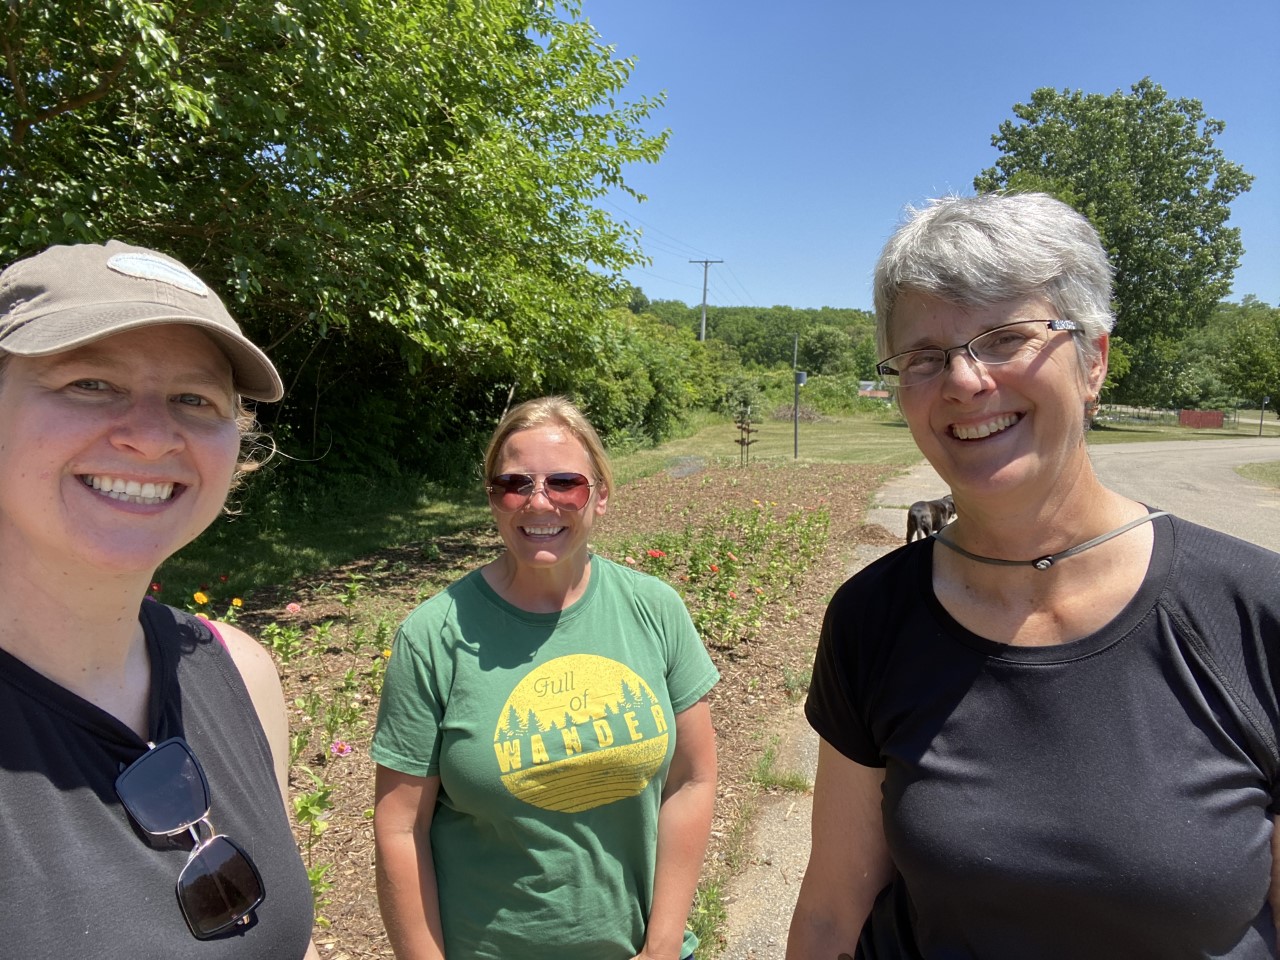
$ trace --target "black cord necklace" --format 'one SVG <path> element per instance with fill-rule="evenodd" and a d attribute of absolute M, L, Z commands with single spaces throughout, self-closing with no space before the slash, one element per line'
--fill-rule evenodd
<path fill-rule="evenodd" d="M 1113 530 L 1066 550 L 1032 560 L 1008 560 L 977 555 L 942 537 L 942 530 L 933 533 L 932 537 L 952 550 L 971 560 L 989 564 L 1007 566 L 1030 566 L 1037 570 L 1047 570 L 1057 562 L 1078 554 L 1118 536 L 1139 525 L 1159 517 L 1167 515 L 1167 511 L 1152 511 Z"/>

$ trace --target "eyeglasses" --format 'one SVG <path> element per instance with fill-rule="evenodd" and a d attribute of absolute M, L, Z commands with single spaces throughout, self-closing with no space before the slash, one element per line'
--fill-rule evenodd
<path fill-rule="evenodd" d="M 497 510 L 504 512 L 514 512 L 522 507 L 541 489 L 547 499 L 553 506 L 577 511 L 583 509 L 590 498 L 591 491 L 595 484 L 582 474 L 573 472 L 561 472 L 543 476 L 541 487 L 537 485 L 537 478 L 528 474 L 510 473 L 495 476 L 486 486 L 491 505 Z"/>
<path fill-rule="evenodd" d="M 879 362 L 876 367 L 877 374 L 890 386 L 911 387 L 933 380 L 947 368 L 952 352 L 963 350 L 975 361 L 988 366 L 1030 360 L 1047 344 L 1050 332 L 1081 330 L 1075 321 L 1063 319 L 1017 321 L 990 329 L 962 344 L 947 348 L 918 349 L 897 354 Z"/>
<path fill-rule="evenodd" d="M 152 747 L 120 773 L 115 782 L 116 795 L 139 828 L 154 836 L 173 836 L 187 830 L 196 843 L 177 881 L 177 896 L 186 922 L 195 938 L 206 940 L 244 921 L 266 897 L 262 878 L 247 852 L 227 837 L 216 833 L 208 819 L 210 795 L 206 776 L 190 747 L 182 738 L 172 738 Z"/>

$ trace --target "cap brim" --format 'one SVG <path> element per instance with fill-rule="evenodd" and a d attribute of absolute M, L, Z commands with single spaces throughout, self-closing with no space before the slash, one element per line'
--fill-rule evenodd
<path fill-rule="evenodd" d="M 33 357 L 48 356 L 104 339 L 118 333 L 154 325 L 179 324 L 195 326 L 211 336 L 231 363 L 235 388 L 238 394 L 252 399 L 271 402 L 279 401 L 284 395 L 283 384 L 274 366 L 264 353 L 249 340 L 222 324 L 206 318 L 165 309 L 154 303 L 136 302 L 105 305 L 91 310 L 80 308 L 42 315 L 37 323 L 25 324 L 9 332 L 0 342 L 0 352 Z"/>

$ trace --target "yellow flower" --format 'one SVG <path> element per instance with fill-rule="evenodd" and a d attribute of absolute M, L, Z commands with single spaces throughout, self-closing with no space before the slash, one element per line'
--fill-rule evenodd
<path fill-rule="evenodd" d="M 206 594 L 200 591 L 194 592 L 194 600 L 199 604 L 206 604 L 210 601 Z"/>
<path fill-rule="evenodd" d="M 383 659 L 390 658 L 392 652 L 390 648 L 385 648 L 382 652 Z"/>
<path fill-rule="evenodd" d="M 197 617 L 205 620 L 209 620 L 209 618 L 204 612 L 200 612 L 196 614 Z"/>
<path fill-rule="evenodd" d="M 231 600 L 231 605 L 234 607 L 239 608 L 243 606 L 243 599 L 236 597 Z"/>

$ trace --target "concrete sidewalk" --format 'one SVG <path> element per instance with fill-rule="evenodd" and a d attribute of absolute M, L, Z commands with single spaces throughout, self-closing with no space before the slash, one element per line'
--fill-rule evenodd
<path fill-rule="evenodd" d="M 721 956 L 727 960 L 783 960 L 788 927 L 808 858 L 810 843 L 811 794 L 762 795 L 749 845 L 748 867 L 730 881 L 726 891 L 726 947 Z M 875 496 L 865 522 L 880 525 L 892 532 L 901 532 L 905 540 L 907 508 L 917 500 L 940 498 L 948 489 L 931 466 L 924 462 L 885 484 Z M 818 739 L 803 717 L 801 704 L 795 705 L 780 730 L 775 769 L 781 774 L 798 773 L 812 783 L 816 771 Z M 848 577 L 893 547 L 859 546 L 852 557 L 846 573 Z"/>

